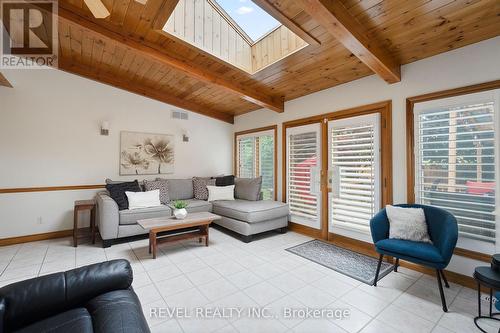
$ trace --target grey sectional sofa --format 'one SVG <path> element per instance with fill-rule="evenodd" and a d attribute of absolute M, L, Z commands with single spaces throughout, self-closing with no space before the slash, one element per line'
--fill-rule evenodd
<path fill-rule="evenodd" d="M 281 202 L 265 200 L 252 201 L 237 199 L 233 201 L 218 201 L 210 202 L 194 199 L 193 184 L 192 179 L 168 179 L 168 192 L 171 200 L 185 200 L 189 204 L 187 208 L 188 213 L 207 211 L 221 216 L 222 218 L 213 222 L 240 235 L 244 242 L 250 242 L 253 235 L 278 228 L 282 232 L 287 230 L 289 209 L 288 205 Z M 172 216 L 172 211 L 170 207 L 164 205 L 150 208 L 130 210 L 119 210 L 115 201 L 104 191 L 97 194 L 97 222 L 104 247 L 110 247 L 116 240 L 124 238 L 148 233 L 142 227 L 137 224 L 138 220 L 150 218 Z"/>

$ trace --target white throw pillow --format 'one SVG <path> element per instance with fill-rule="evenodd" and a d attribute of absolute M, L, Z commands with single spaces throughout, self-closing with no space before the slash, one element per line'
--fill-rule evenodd
<path fill-rule="evenodd" d="M 160 190 L 158 189 L 150 191 L 142 192 L 132 192 L 126 191 L 125 193 L 128 199 L 129 205 L 129 210 L 152 207 L 161 206 L 160 197 Z"/>
<path fill-rule="evenodd" d="M 390 225 L 389 232 L 389 238 L 415 241 L 420 242 L 431 242 L 429 236 L 424 212 L 422 208 L 412 208 L 398 207 L 387 205 L 386 210 Z"/>
<path fill-rule="evenodd" d="M 234 197 L 234 191 L 235 185 L 231 185 L 229 186 L 207 186 L 208 191 L 209 193 L 208 200 L 209 202 L 219 200 L 235 200 Z"/>

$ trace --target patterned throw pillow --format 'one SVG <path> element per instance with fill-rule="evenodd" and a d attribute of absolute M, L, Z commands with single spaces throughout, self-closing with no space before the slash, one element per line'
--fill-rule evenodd
<path fill-rule="evenodd" d="M 216 180 L 214 179 L 207 178 L 193 177 L 193 182 L 194 198 L 200 200 L 208 200 L 208 195 L 209 195 L 208 191 L 207 186 L 215 186 L 216 184 Z"/>
<path fill-rule="evenodd" d="M 125 193 L 126 191 L 133 192 L 140 192 L 142 191 L 137 180 L 131 182 L 124 182 L 120 183 L 108 184 L 106 186 L 111 198 L 117 203 L 119 210 L 124 210 L 128 209 L 129 205 L 127 197 Z"/>
<path fill-rule="evenodd" d="M 160 192 L 160 202 L 165 205 L 169 203 L 170 201 L 168 190 L 168 184 L 167 180 L 163 179 L 158 179 L 153 181 L 149 180 L 144 180 L 144 186 L 146 191 L 159 190 Z"/>

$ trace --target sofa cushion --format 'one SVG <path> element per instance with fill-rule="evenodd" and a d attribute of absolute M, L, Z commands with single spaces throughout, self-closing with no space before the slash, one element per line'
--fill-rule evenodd
<path fill-rule="evenodd" d="M 191 199 L 185 201 L 189 204 L 188 205 L 186 209 L 189 213 L 202 212 L 212 212 L 212 203 L 209 202 L 204 200 Z"/>
<path fill-rule="evenodd" d="M 385 239 L 379 241 L 375 244 L 377 248 L 382 250 L 415 258 L 425 262 L 438 263 L 444 262 L 444 261 L 439 251 L 436 247 L 429 243 L 397 239 Z"/>
<path fill-rule="evenodd" d="M 263 200 L 259 201 L 237 200 L 232 201 L 213 201 L 213 213 L 250 223 L 255 223 L 278 218 L 289 215 L 289 209 L 288 205 L 277 201 Z"/>
<path fill-rule="evenodd" d="M 176 200 L 183 200 L 190 199 L 194 198 L 193 183 L 192 179 L 167 179 L 168 187 L 169 197 L 171 201 Z"/>
<path fill-rule="evenodd" d="M 55 333 L 78 332 L 94 332 L 92 320 L 88 311 L 84 308 L 76 308 L 47 318 L 15 331 L 17 333 L 31 333 L 48 332 Z"/>
<path fill-rule="evenodd" d="M 262 184 L 262 176 L 255 178 L 235 178 L 235 198 L 240 199 L 254 201 L 258 201 L 260 197 L 260 193 Z"/>
<path fill-rule="evenodd" d="M 145 219 L 161 217 L 168 217 L 172 215 L 172 210 L 167 206 L 163 205 L 161 206 L 135 209 L 133 210 L 121 210 L 119 213 L 119 225 L 131 225 L 136 224 L 138 220 Z"/>
<path fill-rule="evenodd" d="M 110 196 L 117 204 L 120 210 L 128 209 L 128 201 L 127 197 L 125 193 L 126 191 L 133 192 L 140 192 L 142 191 L 137 180 L 136 181 L 108 184 L 105 186 L 108 191 Z"/>

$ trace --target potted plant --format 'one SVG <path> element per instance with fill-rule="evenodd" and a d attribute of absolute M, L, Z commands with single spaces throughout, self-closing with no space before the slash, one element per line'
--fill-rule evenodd
<path fill-rule="evenodd" d="M 187 214 L 187 212 L 186 208 L 188 205 L 187 201 L 177 200 L 171 204 L 172 209 L 173 207 L 173 212 L 174 216 L 178 219 L 182 219 L 186 218 Z"/>

